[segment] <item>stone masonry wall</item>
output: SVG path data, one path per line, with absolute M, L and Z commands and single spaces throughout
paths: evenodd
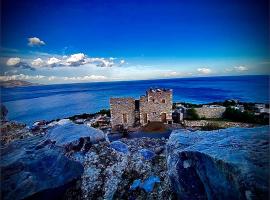
M 120 124 L 124 125 L 125 128 L 134 126 L 135 120 L 135 99 L 133 98 L 110 98 L 110 105 L 111 119 L 112 127 L 116 127 L 115 126 Z M 127 123 L 124 123 L 123 115 L 124 113 L 127 117 Z
M 145 125 L 144 117 L 146 113 L 147 115 L 147 121 L 161 121 L 161 117 L 162 113 L 166 113 L 166 117 L 167 121 L 172 119 L 172 90 L 162 90 L 156 89 L 158 90 L 151 90 L 151 89 L 147 91 L 146 96 L 141 96 L 140 99 L 140 121 L 141 125 Z
M 204 107 L 200 108 L 195 108 L 196 111 L 200 118 L 204 117 L 207 118 L 221 118 L 223 113 L 225 112 L 226 108 L 224 107 L 215 107 L 211 108 L 207 107 Z

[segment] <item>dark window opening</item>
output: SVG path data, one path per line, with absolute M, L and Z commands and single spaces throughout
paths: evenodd
M 123 123 L 127 123 L 128 119 L 127 121 L 127 114 L 125 114 L 127 113 L 123 114 Z
M 135 100 L 135 110 L 139 110 L 139 100 Z
M 147 114 L 145 112 L 143 116 L 144 121 L 145 125 L 148 121 Z

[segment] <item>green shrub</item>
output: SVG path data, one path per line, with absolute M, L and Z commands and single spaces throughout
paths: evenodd
M 261 115 L 257 115 L 259 116 L 253 115 L 255 114 L 249 111 L 246 111 L 242 112 L 236 109 L 228 107 L 223 114 L 223 118 L 234 121 L 239 122 L 251 123 L 262 124 L 268 124 L 268 119 L 265 118 Z
M 110 117 L 110 109 L 103 109 L 98 112 L 97 113 L 97 114 L 101 114 L 104 115 L 105 114 Z
M 188 119 L 194 120 L 198 120 L 199 119 L 199 115 L 198 115 L 196 110 L 193 108 L 189 109 L 188 108 L 187 113 Z
M 227 107 L 231 106 L 235 106 L 237 103 L 234 101 L 225 100 L 223 103 L 223 106 Z

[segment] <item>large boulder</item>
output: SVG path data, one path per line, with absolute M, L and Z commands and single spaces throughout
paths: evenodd
M 1 150 L 1 192 L 3 196 L 3 199 L 12 199 L 12 200 L 28 198 L 29 197 L 36 199 L 58 199 L 63 196 L 63 194 L 70 184 L 80 178 L 83 172 L 83 166 L 78 162 L 73 161 L 64 156 L 64 153 L 62 148 L 54 146 L 46 141 L 43 136 L 35 136 L 24 139 L 15 141 L 11 143 L 5 148 Z
M 100 141 L 102 141 L 106 139 L 106 135 L 100 130 L 86 125 L 80 124 L 76 124 L 69 120 L 60 120 L 59 122 L 50 129 L 48 130 L 47 139 L 51 141 L 55 142 L 56 145 L 79 150 L 84 146 L 87 144 L 94 144 Z
M 269 126 L 264 127 L 250 128 L 231 128 L 213 131 L 204 131 L 188 132 L 181 130 L 177 130 L 172 133 L 167 144 L 167 163 L 169 176 L 174 189 L 180 199 L 267 199 L 269 192 L 268 186 L 269 170 Z

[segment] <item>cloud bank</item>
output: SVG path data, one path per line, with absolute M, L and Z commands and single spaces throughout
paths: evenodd
M 227 68 L 226 67 L 225 72 L 245 72 L 249 70 L 246 66 L 237 66 L 235 67 L 231 68 Z
M 212 73 L 212 70 L 208 68 L 198 68 L 197 71 L 202 74 L 208 74 Z
M 6 61 L 6 65 L 10 67 L 18 68 L 27 69 L 34 70 L 34 68 L 32 67 L 27 63 L 23 61 L 18 57 L 12 57 L 14 58 L 10 58 Z
M 33 70 L 42 67 L 47 67 L 51 68 L 58 67 L 76 67 L 88 64 L 90 64 L 94 65 L 98 67 L 109 67 L 120 66 L 124 64 L 126 62 L 123 60 L 118 61 L 114 58 L 108 58 L 110 59 L 102 58 L 95 58 L 89 57 L 83 53 L 75 53 L 77 54 L 72 54 L 68 56 L 51 56 L 53 57 L 46 56 L 45 58 L 41 58 L 39 57 L 29 62 L 24 61 L 23 62 L 21 58 L 17 57 L 10 58 L 6 61 L 6 65 L 9 66 L 16 67 L 20 67 L 25 69 L 29 69 Z
M 106 76 L 99 75 L 95 75 L 77 76 L 70 77 L 66 76 L 53 76 L 35 75 L 17 74 L 18 75 L 0 76 L 0 81 L 20 80 L 33 81 L 39 80 L 48 81 L 61 81 L 76 82 L 99 81 L 104 81 L 108 79 Z
M 249 69 L 247 67 L 243 66 L 238 66 L 233 68 L 237 71 L 247 71 Z

